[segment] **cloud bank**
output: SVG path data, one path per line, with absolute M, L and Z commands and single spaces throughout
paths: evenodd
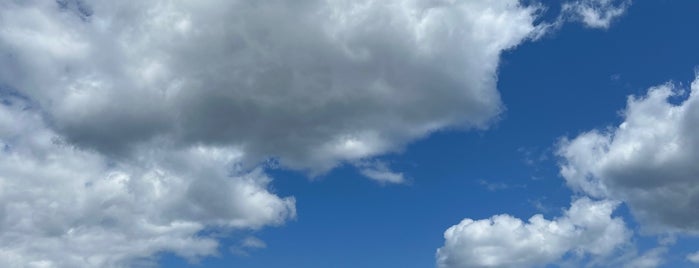
M 235 145 L 245 152 L 243 160 L 251 166 L 271 156 L 287 167 L 322 173 L 347 160 L 356 160 L 398 150 L 407 143 L 443 128 L 485 128 L 503 110 L 496 87 L 499 56 L 502 51 L 516 46 L 538 29 L 533 23 L 539 8 L 522 6 L 518 1 L 328 1 L 310 0 L 290 2 L 278 1 L 89 1 L 65 0 L 60 2 L 32 1 L 4 3 L 1 10 L 0 51 L 4 52 L 0 68 L 10 70 L 0 75 L 2 83 L 30 98 L 40 106 L 53 129 L 72 143 L 110 155 L 123 155 L 154 140 L 165 139 L 177 145 Z
M 0 2 L 0 197 L 0 267 L 124 267 L 151 260 L 158 252 L 169 251 L 190 259 L 217 253 L 217 240 L 200 234 L 208 228 L 253 229 L 282 224 L 296 215 L 294 197 L 279 197 L 268 189 L 270 181 L 259 164 L 272 158 L 284 167 L 320 174 L 346 161 L 354 163 L 403 148 L 405 144 L 444 128 L 486 128 L 503 110 L 496 87 L 500 52 L 514 47 L 543 30 L 534 24 L 539 7 L 522 5 L 517 0 L 491 1 L 403 0 L 381 1 L 276 1 L 186 1 L 29 0 Z M 403 175 L 379 164 L 361 170 L 367 177 L 386 182 L 403 182 Z

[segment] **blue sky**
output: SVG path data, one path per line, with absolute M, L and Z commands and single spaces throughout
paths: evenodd
M 503 5 L 487 2 L 435 4 L 440 23 L 423 23 L 424 36 L 412 45 L 401 27 L 383 21 L 403 22 L 395 6 L 365 3 L 364 10 L 341 1 L 307 1 L 294 5 L 267 0 L 253 6 L 242 0 L 216 10 L 216 2 L 142 6 L 135 1 L 112 5 L 104 1 L 0 2 L 0 71 L 1 125 L 0 143 L 5 145 L 0 164 L 0 194 L 5 205 L 4 231 L 0 230 L 0 264 L 10 267 L 127 267 L 146 265 L 165 267 L 556 267 L 692 267 L 699 264 L 699 221 L 696 217 L 699 195 L 698 144 L 692 126 L 699 124 L 696 77 L 699 22 L 693 19 L 699 3 L 688 1 L 609 1 L 605 0 L 520 2 L 512 0 Z M 332 17 L 306 17 L 306 11 L 337 4 Z M 511 226 L 510 234 L 494 227 L 510 224 L 502 214 L 529 227 Z M 552 224 L 542 227 L 527 220 L 538 213 Z M 668 99 L 651 95 L 649 88 L 664 85 L 655 92 L 676 92 Z M 499 24 L 474 14 L 499 14 L 506 21 Z M 400 53 L 424 53 L 422 44 L 432 50 L 423 57 L 406 56 Z M 400 178 L 395 181 L 370 176 L 367 172 Z M 421 10 L 413 1 L 390 1 Z M 470 34 L 486 28 L 483 40 Z M 593 12 L 598 21 L 588 21 L 585 11 Z M 343 44 L 351 57 L 334 49 Z M 232 49 L 241 40 L 250 47 Z M 217 17 L 231 20 L 217 25 Z M 51 190 L 53 183 L 68 185 Z M 333 24 L 346 15 L 344 24 Z

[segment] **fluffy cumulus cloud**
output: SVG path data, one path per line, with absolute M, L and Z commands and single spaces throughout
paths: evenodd
M 257 165 L 271 157 L 285 167 L 321 174 L 344 161 L 357 163 L 386 152 L 398 150 L 405 144 L 442 128 L 485 128 L 502 110 L 496 86 L 499 55 L 543 30 L 534 24 L 539 7 L 522 5 L 516 0 L 489 1 L 407 0 L 197 1 L 180 0 L 126 1 L 90 0 L 0 0 L 0 209 L 0 267 L 92 267 L 129 266 L 162 251 L 171 251 L 190 259 L 215 253 L 217 241 L 198 234 L 210 227 L 253 229 L 280 224 L 295 215 L 294 198 L 277 196 L 268 190 L 270 180 Z M 380 181 L 403 182 L 403 175 L 380 165 L 359 167 L 365 175 Z
M 237 229 L 256 229 L 268 225 L 278 225 L 295 215 L 294 198 L 279 198 L 266 189 L 270 179 L 259 170 L 241 173 L 231 165 L 240 154 L 233 150 L 200 146 L 174 150 L 146 149 L 141 152 L 143 159 L 115 162 L 97 153 L 80 149 L 65 142 L 54 132 L 45 126 L 39 114 L 20 99 L 5 98 L 0 106 L 0 190 L 0 267 L 122 267 L 146 260 L 155 253 L 166 250 L 187 258 L 194 258 L 217 253 L 217 241 L 197 234 L 208 226 Z
M 245 151 L 243 158 L 250 165 L 272 156 L 285 166 L 321 174 L 345 160 L 355 160 L 397 150 L 408 142 L 445 127 L 485 128 L 502 110 L 496 86 L 496 73 L 500 53 L 519 44 L 539 30 L 534 24 L 538 8 L 523 6 L 516 0 L 492 1 L 403 0 L 381 1 L 268 0 L 260 1 L 134 1 L 78 0 L 34 1 L 3 1 L 0 5 L 0 69 L 0 82 L 34 100 L 44 111 L 53 128 L 69 142 L 110 155 L 123 155 L 153 140 L 166 139 L 177 145 L 202 144 L 233 144 Z
M 687 91 L 670 84 L 651 88 L 644 97 L 629 97 L 627 106 L 623 113 L 623 122 L 617 126 L 583 133 L 570 140 L 564 140 L 559 149 L 559 154 L 562 158 L 561 173 L 571 188 L 592 196 L 611 198 L 624 201 L 629 205 L 633 214 L 651 231 L 664 232 L 678 232 L 699 233 L 699 160 L 699 79 L 691 84 L 691 90 Z
M 544 219 L 542 215 L 535 215 L 526 222 L 506 214 L 493 216 L 489 219 L 478 220 L 466 219 L 456 225 L 451 227 L 444 233 L 445 245 L 437 251 L 437 260 L 439 268 L 492 267 L 537 267 L 559 261 L 565 254 L 603 256 L 611 254 L 618 248 L 625 244 L 631 234 L 621 218 L 611 216 L 618 203 L 611 201 L 593 201 L 584 197 L 574 202 L 562 217 L 552 220 Z
M 596 28 L 608 28 L 615 19 L 623 15 L 631 4 L 631 0 L 579 0 L 572 2 L 566 3 L 562 6 L 563 12 L 563 16 L 583 22 L 587 27 Z

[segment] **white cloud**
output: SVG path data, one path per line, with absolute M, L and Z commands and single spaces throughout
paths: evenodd
M 629 98 L 627 107 L 623 113 L 624 121 L 619 126 L 601 130 L 595 130 L 584 133 L 571 140 L 564 140 L 559 149 L 559 154 L 563 159 L 561 166 L 561 173 L 571 188 L 593 196 L 621 200 L 628 204 L 633 214 L 643 223 L 647 230 L 659 232 L 669 232 L 678 231 L 694 233 L 699 232 L 699 165 L 699 138 L 696 134 L 699 128 L 699 79 L 692 84 L 690 93 L 686 98 L 678 103 L 671 102 L 668 98 L 681 96 L 683 92 L 670 84 L 651 88 L 646 96 Z
M 699 264 L 699 251 L 696 252 L 691 254 L 689 254 L 686 256 L 687 260 L 693 263 L 698 264 Z
M 587 27 L 596 28 L 609 28 L 612 22 L 619 17 L 623 15 L 631 4 L 631 0 L 580 0 L 563 4 L 562 9 L 563 16 L 582 21 Z
M 258 1 L 206 1 L 168 0 L 136 1 L 31 0 L 0 1 L 0 91 L 3 98 L 13 98 L 16 104 L 0 106 L 0 199 L 3 211 L 0 222 L 0 266 L 96 267 L 127 266 L 163 250 L 194 258 L 216 252 L 217 240 L 196 235 L 207 227 L 254 229 L 280 224 L 295 215 L 294 198 L 280 198 L 266 189 L 271 179 L 255 165 L 274 158 L 284 167 L 322 173 L 345 161 L 366 161 L 443 128 L 486 128 L 502 110 L 496 86 L 500 52 L 514 47 L 543 30 L 534 24 L 538 7 L 521 5 L 517 0 L 489 1 L 346 0 Z M 393 182 L 404 181 L 402 174 L 376 168 L 362 172 L 375 179 Z
M 116 160 L 64 143 L 57 134 L 46 127 L 37 112 L 20 99 L 4 97 L 5 103 L 0 106 L 0 157 L 0 267 L 128 267 L 136 262 L 150 259 L 157 252 L 170 251 L 186 258 L 196 258 L 217 253 L 218 242 L 213 238 L 197 235 L 207 227 L 235 229 L 256 229 L 269 225 L 278 225 L 295 216 L 295 202 L 293 198 L 280 198 L 266 189 L 270 179 L 258 169 L 251 172 L 236 171 L 233 165 L 241 155 L 236 150 L 196 146 L 188 148 L 148 148 L 139 151 L 140 159 Z
M 251 237 L 247 237 L 241 244 L 243 247 L 248 248 L 258 249 L 267 247 L 266 243 L 258 238 L 250 236 Z
M 384 183 L 401 184 L 406 183 L 403 173 L 393 171 L 389 168 L 387 164 L 381 161 L 377 160 L 370 162 L 361 162 L 355 165 L 359 168 L 360 173 L 365 176 L 380 183 Z
M 631 233 L 626 227 L 622 219 L 611 216 L 618 203 L 610 201 L 594 201 L 585 198 L 575 201 L 562 217 L 552 220 L 545 220 L 541 214 L 532 217 L 526 222 L 506 214 L 493 216 L 489 219 L 479 220 L 466 219 L 456 225 L 451 227 L 444 233 L 445 245 L 437 251 L 437 263 L 440 268 L 491 267 L 531 267 L 540 266 L 558 261 L 567 253 L 582 255 L 589 254 L 597 256 L 605 256 L 626 243 Z
M 52 1 L 5 1 L 0 9 L 0 68 L 8 71 L 0 74 L 0 82 L 37 102 L 56 131 L 72 143 L 112 155 L 123 155 L 153 140 L 164 139 L 183 146 L 194 144 L 227 144 L 242 147 L 246 164 L 253 165 L 269 157 L 276 157 L 283 166 L 321 173 L 346 160 L 354 161 L 397 150 L 407 143 L 444 127 L 485 128 L 502 110 L 496 85 L 499 56 L 502 51 L 518 45 L 540 29 L 533 25 L 538 8 L 521 6 L 518 0 L 488 1 L 419 1 L 415 0 L 365 1 L 348 0 L 334 1 L 310 0 L 290 2 L 276 1 L 106 1 L 61 0 L 59 5 Z

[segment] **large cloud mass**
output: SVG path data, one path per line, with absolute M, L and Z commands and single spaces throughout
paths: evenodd
M 245 149 L 245 159 L 252 163 L 275 156 L 286 166 L 321 173 L 336 165 L 338 161 L 359 159 L 398 149 L 407 142 L 444 127 L 484 127 L 502 110 L 496 84 L 496 73 L 500 52 L 517 45 L 538 29 L 533 24 L 537 8 L 521 6 L 517 0 L 497 1 L 349 1 L 274 1 L 96 1 L 64 0 L 60 1 L 3 1 L 0 7 L 0 53 L 1 82 L 36 101 L 44 110 L 52 126 L 70 142 L 119 156 L 141 143 L 164 138 L 179 144 L 232 144 Z
M 597 256 L 604 256 L 613 252 L 627 241 L 631 234 L 621 218 L 612 217 L 612 213 L 618 204 L 611 201 L 594 201 L 585 198 L 575 201 L 562 217 L 552 220 L 545 220 L 542 215 L 535 215 L 526 222 L 506 214 L 493 216 L 489 219 L 479 220 L 465 219 L 460 223 L 451 227 L 444 233 L 445 245 L 437 251 L 437 263 L 440 268 L 497 267 L 538 267 L 555 262 L 568 253 L 582 255 L 589 254 Z
M 294 198 L 280 198 L 265 189 L 270 180 L 259 170 L 246 173 L 237 172 L 233 165 L 240 154 L 234 150 L 201 146 L 175 150 L 145 149 L 140 151 L 141 159 L 116 162 L 96 153 L 79 149 L 62 141 L 58 135 L 45 127 L 39 115 L 19 99 L 5 98 L 0 106 L 0 210 L 0 267 L 89 267 L 125 266 L 163 250 L 172 251 L 184 257 L 193 258 L 217 253 L 216 240 L 196 235 L 207 226 L 241 229 L 255 229 L 268 225 L 276 225 L 295 215 Z
M 496 85 L 499 54 L 542 30 L 533 24 L 538 8 L 522 6 L 517 0 L 490 1 L 406 0 L 378 1 L 264 0 L 260 1 L 170 0 L 134 1 L 32 0 L 24 1 L 0 0 L 0 202 L 0 266 L 79 267 L 127 266 L 163 250 L 194 258 L 216 252 L 216 240 L 198 235 L 208 227 L 253 228 L 279 224 L 295 216 L 294 198 L 280 198 L 266 189 L 270 179 L 255 165 L 274 157 L 284 166 L 322 174 L 343 161 L 361 162 L 445 127 L 485 128 L 502 110 Z M 402 175 L 384 167 L 362 171 L 379 181 L 403 182 Z
M 561 166 L 561 173 L 572 188 L 593 196 L 612 198 L 627 202 L 635 216 L 643 222 L 649 230 L 661 232 L 676 231 L 699 233 L 699 134 L 699 79 L 691 85 L 691 92 L 683 91 L 670 84 L 651 88 L 646 96 L 629 98 L 627 107 L 623 113 L 624 121 L 619 126 L 601 130 L 592 130 L 562 143 L 558 153 L 564 160 Z M 669 100 L 680 96 L 683 100 L 676 102 Z

